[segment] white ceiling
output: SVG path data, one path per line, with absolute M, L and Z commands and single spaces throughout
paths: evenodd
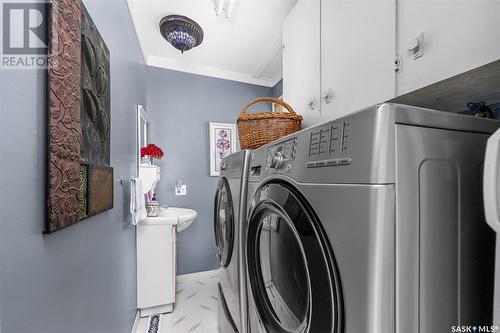
M 236 0 L 230 19 L 225 18 L 224 13 L 219 16 L 215 14 L 213 0 L 128 0 L 129 7 L 145 60 L 147 65 L 266 86 L 273 87 L 282 77 L 281 37 L 283 21 L 298 0 Z M 204 31 L 204 38 L 201 45 L 182 54 L 168 43 L 160 34 L 159 25 L 161 18 L 170 14 L 177 14 L 190 17 L 198 23 Z

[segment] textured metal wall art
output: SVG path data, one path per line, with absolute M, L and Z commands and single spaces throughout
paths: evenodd
M 88 177 L 89 180 L 88 185 L 88 207 L 87 214 L 90 216 L 100 213 L 113 207 L 113 168 L 105 166 L 90 166 Z
M 113 170 L 110 166 L 110 133 L 111 125 L 110 102 L 110 53 L 98 30 L 86 9 L 82 5 L 81 30 L 81 45 L 82 55 L 81 78 L 81 111 L 80 115 L 81 129 L 80 162 L 87 167 L 87 210 L 81 218 L 89 217 L 113 208 Z
M 47 150 L 47 212 L 46 233 L 51 233 L 73 224 L 84 218 L 97 214 L 113 207 L 113 170 L 110 166 L 110 77 L 109 51 L 81 1 L 69 0 L 53 0 L 49 7 L 49 61 L 52 66 L 48 70 Z
M 81 84 L 80 69 L 81 65 L 80 48 L 80 28 L 81 6 L 80 1 L 68 0 L 53 0 L 48 11 L 49 21 L 49 61 L 52 65 L 48 71 L 48 106 L 47 129 L 47 172 L 48 176 L 47 193 L 47 213 L 46 232 L 50 233 L 75 223 L 79 221 L 80 165 L 80 139 L 81 135 L 80 118 L 80 96 Z

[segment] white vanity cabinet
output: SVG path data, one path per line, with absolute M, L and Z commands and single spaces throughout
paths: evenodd
M 399 74 L 398 94 L 404 94 L 488 63 L 500 59 L 500 1 L 496 0 L 478 1 L 425 1 L 399 0 L 399 52 L 401 56 L 402 64 Z M 412 53 L 408 51 L 411 41 L 421 34 L 423 32 L 423 51 L 421 58 L 413 59 Z
M 320 119 L 320 25 L 320 0 L 301 0 L 294 7 L 286 19 L 283 25 L 283 99 L 292 106 L 296 112 L 304 116 L 304 126 L 309 126 L 317 123 Z
M 175 300 L 176 264 L 176 226 L 164 219 L 152 217 L 140 222 L 136 229 L 137 237 L 137 301 L 141 317 L 173 311 L 173 307 Z
M 382 1 L 352 0 L 348 1 L 328 0 L 321 0 L 321 112 L 323 120 L 341 117 L 358 110 L 391 99 L 395 97 L 395 85 L 396 75 L 394 66 L 395 50 L 395 1 Z
M 186 229 L 194 222 L 197 217 L 197 213 L 194 209 L 171 207 L 160 209 L 159 213 L 157 217 L 148 217 L 138 223 L 136 231 L 137 255 L 137 297 L 138 307 L 141 317 L 170 312 L 173 311 L 175 299 L 176 270 L 176 254 L 177 232 L 181 232 Z

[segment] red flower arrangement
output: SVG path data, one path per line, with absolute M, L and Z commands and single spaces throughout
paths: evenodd
M 146 157 L 154 158 L 157 159 L 161 159 L 164 157 L 164 153 L 161 148 L 153 144 L 149 144 L 145 147 L 141 148 L 141 158 Z

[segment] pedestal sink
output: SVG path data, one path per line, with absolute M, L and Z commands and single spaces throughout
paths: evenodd
M 176 226 L 177 232 L 183 231 L 191 225 L 195 220 L 197 216 L 197 212 L 193 209 L 183 208 L 169 207 L 167 208 L 162 208 L 159 213 L 159 217 L 149 217 L 144 220 L 140 222 L 140 224 L 147 225 L 171 225 Z
M 185 230 L 193 223 L 197 216 L 197 212 L 191 209 L 170 207 L 159 210 L 159 216 L 155 217 L 149 217 L 139 222 L 137 226 L 137 293 L 138 307 L 141 317 L 149 316 L 173 311 L 175 301 L 176 263 L 176 252 L 177 232 Z
M 195 210 L 184 208 L 169 207 L 160 211 L 160 217 L 163 217 L 171 219 L 177 219 L 177 232 L 181 232 L 190 226 L 195 220 L 197 216 L 197 212 Z

